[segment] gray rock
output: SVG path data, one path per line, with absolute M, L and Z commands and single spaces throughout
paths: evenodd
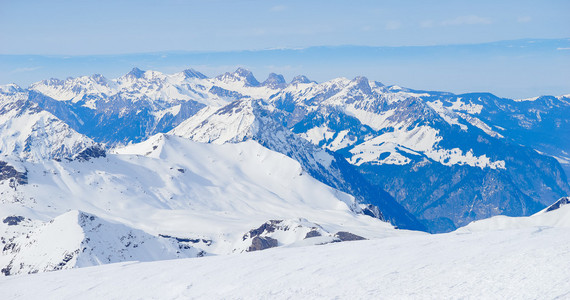
M 570 204 L 570 197 L 563 197 L 557 201 L 553 204 L 549 206 L 546 210 L 546 212 L 548 212 L 556 210 L 565 205 Z
M 349 241 L 362 240 L 366 240 L 366 238 L 353 234 L 349 232 L 340 231 L 336 233 L 335 236 L 336 237 L 342 241 Z
M 312 238 L 313 237 L 317 237 L 321 236 L 320 232 L 319 232 L 316 230 L 311 230 L 311 231 L 307 233 L 304 239 Z
M 261 237 L 257 236 L 253 238 L 251 246 L 247 249 L 247 252 L 262 250 L 270 248 L 277 247 L 279 242 L 275 239 L 268 237 Z

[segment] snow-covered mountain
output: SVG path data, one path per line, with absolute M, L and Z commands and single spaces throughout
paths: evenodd
M 354 197 L 325 185 L 303 172 L 300 164 L 291 158 L 267 149 L 253 141 L 221 145 L 194 142 L 181 137 L 159 134 L 140 144 L 134 144 L 101 157 L 84 160 L 70 160 L 18 161 L 16 167 L 25 170 L 26 180 L 15 184 L 10 180 L 0 180 L 0 217 L 3 221 L 1 236 L 4 249 L 0 258 L 5 274 L 38 272 L 132 260 L 154 260 L 210 254 L 226 254 L 253 250 L 262 238 L 274 240 L 270 247 L 294 244 L 318 244 L 348 240 L 347 236 L 375 238 L 409 233 L 393 229 L 390 224 L 354 211 L 360 209 Z M 271 219 L 281 223 L 278 235 L 263 233 L 243 237 Z M 322 237 L 309 241 L 302 241 L 316 236 L 306 234 L 316 228 Z
M 38 162 L 47 159 L 68 159 L 104 156 L 105 152 L 102 146 L 85 136 L 78 133 L 67 124 L 48 112 L 42 109 L 35 103 L 28 99 L 29 92 L 14 85 L 0 86 L 0 161 L 4 157 L 9 156 Z
M 261 86 L 250 72 L 241 68 L 232 73 L 227 73 L 211 79 L 199 72 L 192 69 L 169 75 L 154 71 L 145 71 L 135 68 L 123 76 L 110 80 L 98 74 L 62 80 L 51 79 L 32 84 L 29 89 L 35 93 L 31 99 L 47 110 L 64 119 L 76 130 L 91 137 L 97 141 L 112 144 L 124 144 L 141 141 L 156 133 L 168 131 L 205 106 L 219 107 L 238 99 L 250 97 L 261 97 L 266 98 L 273 93 L 275 89 L 283 85 L 279 76 L 275 75 Z
M 387 86 L 359 77 L 352 80 L 341 78 L 319 84 L 307 80 L 288 85 L 264 100 L 265 119 L 270 118 L 316 146 L 329 150 L 343 157 L 362 173 L 373 184 L 379 185 L 419 218 L 433 231 L 448 231 L 474 220 L 499 214 L 527 215 L 539 210 L 561 196 L 570 192 L 565 174 L 556 161 L 533 150 L 519 145 L 516 140 L 506 137 L 506 132 L 478 115 L 487 115 L 484 103 L 470 96 L 467 100 L 449 93 L 416 91 L 394 86 Z M 279 139 L 274 125 L 262 130 L 258 129 L 257 118 L 247 109 L 235 108 L 237 104 L 232 103 L 221 109 L 206 109 L 181 124 L 173 133 L 206 142 L 230 142 L 253 138 L 270 148 L 302 161 L 294 151 L 282 151 L 266 142 Z M 257 136 L 259 131 L 267 132 L 264 137 Z
M 35 224 L 34 229 L 19 235 L 11 237 L 2 236 L 3 250 L 0 259 L 1 270 L 4 275 L 11 275 L 52 271 L 80 267 L 85 267 L 118 262 L 131 261 L 151 261 L 169 259 L 195 257 L 203 255 L 203 251 L 169 238 L 156 237 L 142 231 L 130 228 L 122 224 L 112 223 L 92 215 L 77 211 L 70 211 L 59 216 L 49 222 L 39 225 Z M 3 227 L 14 227 L 29 225 L 32 221 L 21 216 L 12 216 L 11 220 L 18 220 Z
M 25 90 L 14 85 L 0 86 L 0 225 L 0 271 L 11 278 L 0 278 L 0 293 L 8 297 L 17 294 L 33 298 L 48 293 L 51 298 L 84 297 L 115 298 L 126 295 L 164 298 L 205 297 L 216 291 L 218 298 L 281 295 L 285 297 L 371 297 L 393 298 L 449 295 L 491 297 L 501 290 L 509 298 L 567 295 L 565 272 L 568 267 L 568 218 L 570 189 L 562 166 L 569 146 L 556 137 L 566 137 L 568 97 L 545 97 L 520 102 L 485 94 L 457 95 L 387 86 L 361 77 L 317 83 L 298 75 L 288 84 L 282 76 L 273 73 L 262 83 L 244 68 L 212 78 L 190 69 L 173 75 L 136 69 L 112 81 L 100 75 L 40 82 Z M 449 234 L 434 235 L 400 229 L 421 229 Z M 520 286 L 532 286 L 536 294 L 522 294 Z M 214 290 L 212 282 L 225 286 Z M 59 270 L 50 274 L 24 275 Z M 109 142 L 107 149 L 97 142 Z
M 379 194 L 384 190 L 432 231 L 449 231 L 472 221 L 500 214 L 528 216 L 570 192 L 568 178 L 560 165 L 568 167 L 567 122 L 568 98 L 547 96 L 519 101 L 499 98 L 489 94 L 470 94 L 458 95 L 442 92 L 419 91 L 396 86 L 389 86 L 361 77 L 353 79 L 339 78 L 321 83 L 314 82 L 303 76 L 296 76 L 288 85 L 281 75 L 272 74 L 261 84 L 250 71 L 242 68 L 211 78 L 191 69 L 170 76 L 154 71 L 143 71 L 135 68 L 125 76 L 110 80 L 99 75 L 62 80 L 47 80 L 30 86 L 29 99 L 66 122 L 73 128 L 97 141 L 118 144 L 141 141 L 159 132 L 166 132 L 179 125 L 178 134 L 206 142 L 238 140 L 253 138 L 265 146 L 299 160 L 310 174 L 325 183 L 362 198 L 354 188 L 341 188 L 343 181 L 345 186 L 376 186 Z M 339 162 L 344 158 L 360 175 L 353 177 L 346 174 L 318 177 L 317 168 L 306 168 L 313 159 L 306 159 L 297 146 L 306 147 L 307 143 L 283 147 L 283 141 L 271 144 L 265 141 L 279 141 L 278 135 L 261 137 L 247 131 L 254 122 L 235 108 L 234 101 L 262 103 L 265 119 L 272 121 L 314 145 L 317 153 L 323 148 Z M 198 127 L 204 121 L 226 127 L 217 131 Z M 381 208 L 390 204 L 368 201 Z M 190 117 L 192 121 L 181 124 Z
M 229 143 L 236 143 L 248 140 L 254 140 L 269 149 L 286 155 L 298 161 L 306 172 L 315 178 L 326 184 L 355 196 L 360 203 L 354 210 L 388 220 L 398 227 L 406 229 L 421 230 L 426 229 L 417 220 L 397 203 L 393 198 L 380 188 L 372 185 L 352 166 L 345 161 L 343 157 L 328 150 L 316 146 L 290 131 L 279 122 L 280 112 L 275 110 L 259 101 L 253 100 L 238 100 L 218 109 L 205 109 L 177 126 L 171 133 L 200 142 L 220 144 Z

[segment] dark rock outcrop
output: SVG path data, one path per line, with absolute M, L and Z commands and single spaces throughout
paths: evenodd
M 308 239 L 309 238 L 322 236 L 320 232 L 316 230 L 311 230 L 311 231 L 307 233 L 304 239 Z
M 340 231 L 335 234 L 336 235 L 334 236 L 341 240 L 339 241 L 349 241 L 362 240 L 366 240 L 366 238 L 353 234 L 349 232 Z
M 7 224 L 9 226 L 13 226 L 17 225 L 26 218 L 22 217 L 24 216 L 9 216 L 3 219 L 3 223 Z
M 247 252 L 262 250 L 270 248 L 277 247 L 278 246 L 278 242 L 277 240 L 270 237 L 261 237 L 257 236 L 253 238 L 251 246 L 247 249 Z
M 17 184 L 23 185 L 28 183 L 27 171 L 24 172 L 20 172 L 6 162 L 0 161 L 0 181 L 5 180 L 10 180 L 10 184 L 12 185 Z
M 563 197 L 548 207 L 545 211 L 546 212 L 548 212 L 556 210 L 565 205 L 566 205 L 570 204 L 570 197 Z

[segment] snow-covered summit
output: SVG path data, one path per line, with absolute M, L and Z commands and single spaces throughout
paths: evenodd
M 78 157 L 88 158 L 86 157 L 104 155 L 103 147 L 92 140 L 70 128 L 70 126 L 50 113 L 42 109 L 35 103 L 28 100 L 28 92 L 13 87 L 7 92 L 4 88 L 0 94 L 0 156 L 10 156 L 33 161 L 39 161 L 47 159 L 72 159 Z
M 182 72 L 185 76 L 187 78 L 191 78 L 204 79 L 208 78 L 207 76 L 191 68 L 183 71 Z
M 0 259 L 3 275 L 10 275 L 43 272 L 80 267 L 85 267 L 118 262 L 131 261 L 150 261 L 179 258 L 197 257 L 203 251 L 186 245 L 180 244 L 175 240 L 153 236 L 140 230 L 134 229 L 127 226 L 102 219 L 94 215 L 75 210 L 72 210 L 57 217 L 50 221 L 39 226 L 31 233 L 13 238 L 4 245 L 4 252 Z
M 0 85 L 0 94 L 6 95 L 13 94 L 17 93 L 24 92 L 24 89 L 23 89 L 17 85 L 12 83 L 13 84 Z
M 217 76 L 216 79 L 225 83 L 229 84 L 236 83 L 240 83 L 244 87 L 256 87 L 260 85 L 260 84 L 254 76 L 252 72 L 246 69 L 240 67 L 240 68 L 236 69 L 233 73 L 227 72 L 224 74 Z
M 283 76 L 283 75 L 273 73 L 269 73 L 268 78 L 260 85 L 265 86 L 267 86 L 274 89 L 279 89 L 284 88 L 287 84 Z
M 125 77 L 129 77 L 136 78 L 140 79 L 141 78 L 145 75 L 145 71 L 142 70 L 136 67 L 134 67 L 131 71 L 126 74 Z
M 303 75 L 298 75 L 294 77 L 293 78 L 290 83 L 291 84 L 305 84 L 310 83 L 315 81 L 312 81 L 307 77 Z

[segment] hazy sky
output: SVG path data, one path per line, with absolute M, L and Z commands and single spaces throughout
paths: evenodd
M 192 1 L 170 0 L 138 0 L 134 1 L 108 0 L 89 1 L 75 0 L 0 0 L 0 54 L 111 54 L 177 50 L 211 50 L 216 51 L 333 45 L 401 46 L 475 43 L 526 38 L 570 38 L 570 1 L 479 0 L 475 1 L 448 0 L 388 1 L 338 1 L 332 0 L 254 1 L 222 0 Z
M 548 94 L 570 94 L 570 0 L 548 1 L 479 0 L 357 1 L 314 0 L 266 1 L 210 0 L 206 1 L 150 0 L 125 1 L 117 0 L 42 0 L 0 0 L 0 84 L 15 83 L 25 87 L 33 82 L 52 77 L 62 78 L 99 73 L 112 79 L 126 73 L 134 66 L 171 73 L 192 67 L 211 76 L 234 70 L 238 66 L 250 68 L 260 80 L 270 72 L 282 73 L 287 79 L 302 73 L 319 82 L 342 76 L 350 78 L 361 74 L 371 79 L 418 89 L 443 90 L 458 93 L 487 90 L 503 97 L 522 98 Z M 306 50 L 244 52 L 240 50 L 262 50 L 284 48 Z M 362 47 L 314 47 L 352 45 L 381 47 L 370 51 Z M 513 42 L 483 44 L 507 40 Z M 441 45 L 463 45 L 459 47 L 445 47 Z M 546 38 L 538 44 L 533 41 Z

